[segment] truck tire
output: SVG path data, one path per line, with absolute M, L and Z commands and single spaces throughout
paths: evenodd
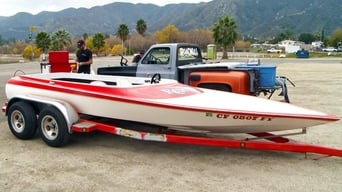
M 46 144 L 53 147 L 59 147 L 65 145 L 69 139 L 70 135 L 68 131 L 68 127 L 66 121 L 64 117 L 60 111 L 54 107 L 50 106 L 46 106 L 39 114 L 38 122 L 39 124 L 39 132 L 41 137 Z
M 14 103 L 9 107 L 8 114 L 8 124 L 11 131 L 13 135 L 20 139 L 24 140 L 33 138 L 35 136 L 37 128 L 37 119 L 35 111 L 33 107 L 29 104 L 25 102 L 21 101 Z

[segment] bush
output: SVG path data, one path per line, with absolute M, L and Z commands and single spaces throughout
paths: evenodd
M 39 58 L 41 54 L 42 53 L 40 49 L 35 46 L 29 45 L 27 45 L 24 50 L 23 53 L 22 57 L 26 59 Z M 33 52 L 32 50 L 33 47 Z
M 112 51 L 112 55 L 115 56 L 116 56 L 123 53 L 123 50 L 122 45 L 118 44 L 117 44 L 113 46 Z

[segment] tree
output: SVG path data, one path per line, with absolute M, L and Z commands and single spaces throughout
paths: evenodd
M 5 42 L 0 34 L 0 46 L 2 46 Z
M 288 39 L 287 35 L 285 33 L 281 33 L 279 34 L 274 38 L 271 40 L 270 41 L 271 44 L 276 44 L 280 42 L 281 41 Z
M 210 44 L 214 43 L 213 37 L 213 33 L 211 30 L 207 29 L 195 29 L 186 33 L 186 40 L 184 41 L 197 44 L 202 48 L 207 47 L 208 44 Z
M 48 50 L 51 44 L 51 39 L 49 34 L 45 32 L 39 32 L 36 37 L 35 43 L 37 47 L 41 49 L 43 52 L 44 53 Z
M 279 34 L 274 38 L 270 41 L 270 43 L 275 44 L 276 44 L 284 40 L 293 39 L 294 39 L 294 34 L 290 29 L 286 29 L 285 31 Z
M 331 46 L 337 47 L 342 45 L 342 28 L 338 28 L 340 29 L 336 29 L 332 34 L 330 38 L 329 42 Z
M 110 34 L 106 33 L 104 35 L 105 39 L 109 39 L 110 38 Z
M 289 29 L 287 29 L 286 28 L 285 33 L 286 38 L 291 40 L 295 39 L 295 36 L 293 31 Z
M 116 34 L 122 41 L 122 48 L 124 44 L 124 42 L 128 39 L 129 31 L 128 26 L 125 24 L 120 24 L 119 28 L 118 29 Z
M 12 51 L 10 52 L 16 54 L 20 53 L 23 53 L 25 48 L 28 46 L 24 41 L 17 41 L 15 42 L 10 44 L 11 49 Z
M 298 38 L 298 40 L 304 42 L 306 44 L 313 43 L 311 42 L 315 41 L 316 38 L 315 38 L 314 34 L 308 33 L 301 33 Z
M 235 47 L 237 51 L 241 51 L 245 52 L 248 51 L 251 46 L 251 43 L 248 41 L 237 40 L 235 43 Z
M 82 38 L 83 36 L 84 41 L 85 40 L 88 38 L 88 34 L 87 33 L 83 33 Z
M 93 37 L 89 37 L 85 40 L 85 44 L 88 49 L 92 51 L 96 49 L 95 48 L 93 44 Z
M 213 25 L 212 31 L 213 29 L 213 34 L 214 42 L 218 45 L 223 46 L 223 54 L 222 59 L 226 59 L 228 58 L 227 51 L 229 45 L 233 45 L 235 42 L 238 36 L 237 31 L 236 33 L 237 26 L 234 20 L 228 17 L 229 16 L 226 16 L 219 18 L 219 21 Z
M 151 45 L 156 43 L 156 40 L 154 35 L 144 36 L 142 36 L 138 34 L 133 34 L 135 35 L 130 36 L 130 49 L 134 52 L 138 52 L 142 50 L 145 50 L 151 46 Z
M 144 36 L 145 31 L 146 33 L 147 27 L 146 23 L 143 19 L 139 19 L 137 22 L 136 27 L 137 32 L 142 36 Z
M 110 53 L 112 52 L 110 47 L 108 43 L 106 41 L 104 45 L 102 46 L 104 47 L 101 47 L 100 51 L 101 55 L 107 56 L 112 54 Z
M 95 53 L 98 55 L 101 49 L 105 44 L 105 39 L 103 34 L 101 33 L 96 33 L 93 38 L 92 41 L 93 45 L 95 49 Z
M 161 43 L 173 43 L 177 42 L 179 33 L 178 27 L 177 29 L 175 25 L 168 25 L 160 31 L 157 31 L 155 34 L 158 42 Z
M 69 45 L 71 45 L 71 40 L 69 32 L 63 29 L 62 29 L 55 32 L 52 37 L 52 50 L 66 50 L 66 47 Z

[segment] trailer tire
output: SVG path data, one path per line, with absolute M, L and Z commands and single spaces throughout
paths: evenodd
M 8 113 L 8 124 L 11 131 L 13 135 L 14 135 L 18 138 L 24 140 L 33 138 L 35 136 L 37 128 L 37 119 L 35 111 L 32 105 L 22 101 L 18 101 L 20 102 L 13 103 L 9 108 Z
M 42 110 L 39 114 L 38 122 L 39 124 L 39 132 L 41 137 L 46 144 L 53 147 L 59 147 L 65 145 L 69 139 L 70 135 L 68 131 L 68 128 L 67 123 L 63 115 L 59 110 L 52 106 L 48 106 Z

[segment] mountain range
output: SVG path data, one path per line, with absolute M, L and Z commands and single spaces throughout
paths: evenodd
M 286 30 L 291 30 L 294 34 L 324 32 L 328 35 L 338 28 L 342 28 L 342 5 L 341 0 L 303 0 L 299 1 L 289 0 L 212 0 L 211 2 L 171 4 L 163 6 L 159 6 L 152 4 L 137 4 L 117 2 L 101 6 L 97 6 L 90 8 L 70 8 L 57 12 L 50 12 L 44 11 L 34 15 L 23 12 L 7 17 L 0 17 L 0 34 L 2 39 L 26 39 L 28 35 L 30 26 L 35 26 L 37 31 L 54 32 L 59 29 L 65 29 L 73 36 L 80 36 L 85 33 L 91 35 L 97 32 L 114 35 L 120 24 L 124 24 L 128 25 L 130 32 L 134 32 L 137 20 L 142 19 L 146 21 L 147 25 L 147 33 L 152 33 L 163 28 L 169 24 L 173 24 L 181 31 L 188 31 L 194 29 L 209 29 L 217 22 L 220 17 L 227 15 L 235 20 L 237 24 L 239 33 L 245 36 L 258 37 L 272 37 Z

